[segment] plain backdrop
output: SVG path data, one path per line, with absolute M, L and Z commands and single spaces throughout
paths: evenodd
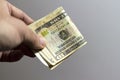
M 41 18 L 54 10 L 59 6 L 63 6 L 66 11 L 72 19 L 85 38 L 88 42 L 88 44 L 80 49 L 76 52 L 69 58 L 62 63 L 62 64 L 52 71 L 51 71 L 46 67 L 36 58 L 23 57 L 20 61 L 12 63 L 0 63 L 0 80 L 120 80 L 120 0 L 9 0 L 12 4 L 21 9 L 25 12 L 35 20 Z

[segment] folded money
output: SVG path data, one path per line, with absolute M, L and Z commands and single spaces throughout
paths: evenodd
M 55 11 L 54 11 L 46 16 L 40 19 L 29 25 L 29 26 L 33 31 L 39 35 L 41 35 L 45 38 L 47 42 L 46 47 L 42 50 L 34 54 L 38 57 L 39 60 L 40 58 L 41 62 L 52 70 L 53 69 L 63 62 L 63 60 L 64 60 L 71 55 L 77 50 L 81 47 L 87 43 L 86 41 L 80 32 L 70 18 L 62 7 L 57 8 Z

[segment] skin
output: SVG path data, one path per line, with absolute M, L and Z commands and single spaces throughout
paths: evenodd
M 44 48 L 46 44 L 45 43 L 45 39 L 41 36 L 36 35 L 36 34 L 27 26 L 33 22 L 33 21 L 29 16 L 22 11 L 11 4 L 8 1 L 4 0 L 0 0 L 0 62 L 12 62 L 20 60 L 24 55 L 26 55 L 30 57 L 35 57 L 34 53 L 33 52 L 33 51 L 36 52 Z

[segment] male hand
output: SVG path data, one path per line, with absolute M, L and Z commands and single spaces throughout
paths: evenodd
M 33 57 L 35 56 L 32 51 L 32 50 L 37 51 L 38 51 L 44 48 L 45 46 L 45 41 L 43 37 L 41 36 L 36 35 L 33 31 L 29 29 L 28 25 L 34 21 L 22 11 L 11 4 L 8 1 L 4 0 L 0 0 L 0 61 L 3 62 L 12 62 L 20 60 L 24 55 L 31 56 L 29 57 Z

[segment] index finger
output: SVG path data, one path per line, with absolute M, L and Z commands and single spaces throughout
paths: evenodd
M 30 24 L 33 22 L 33 19 L 29 17 L 26 13 L 12 5 L 12 4 L 8 2 L 8 6 L 10 10 L 9 9 L 11 16 L 12 16 L 20 19 L 25 22 L 25 23 L 29 25 Z

